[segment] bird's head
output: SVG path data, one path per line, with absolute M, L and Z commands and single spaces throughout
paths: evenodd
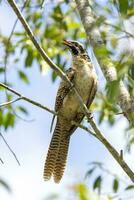
M 82 44 L 76 41 L 71 41 L 65 40 L 64 39 L 63 44 L 67 46 L 71 52 L 72 56 L 75 57 L 73 56 L 77 57 L 81 57 L 85 59 L 89 59 L 89 57 L 87 53 Z

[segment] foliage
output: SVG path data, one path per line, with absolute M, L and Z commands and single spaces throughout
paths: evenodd
M 130 195 L 132 198 L 134 194 L 134 186 L 133 184 L 132 186 L 130 181 L 119 176 L 117 175 L 119 174 L 114 173 L 107 168 L 106 167 L 103 163 L 94 161 L 96 162 L 89 163 L 89 168 L 85 176 L 85 178 L 91 182 L 92 180 L 93 189 L 95 192 L 96 190 L 98 194 L 102 199 L 104 193 L 106 195 L 108 199 L 115 199 L 113 198 L 122 199 L 125 195 L 125 198 L 129 197 L 130 199 Z M 105 188 L 107 184 L 107 186 L 109 187 Z M 108 192 L 109 191 L 111 192 Z

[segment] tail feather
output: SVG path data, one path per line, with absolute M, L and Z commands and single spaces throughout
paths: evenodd
M 57 183 L 59 183 L 63 175 L 65 169 L 67 158 L 68 150 L 69 146 L 70 136 L 66 137 L 68 136 L 64 134 L 62 134 L 62 136 L 59 149 L 58 153 L 58 157 L 57 157 L 55 165 L 53 174 L 54 178 L 54 181 Z
M 57 119 L 57 122 L 54 132 L 53 136 L 50 143 L 49 148 L 47 155 L 46 161 L 45 163 L 44 172 L 43 177 L 44 175 L 44 180 L 49 180 L 51 177 L 52 176 L 55 165 L 56 159 L 58 155 L 60 145 L 61 135 L 61 127 L 59 122 Z

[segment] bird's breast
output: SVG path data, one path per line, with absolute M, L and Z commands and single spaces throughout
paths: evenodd
M 90 69 L 88 65 L 84 65 L 86 66 L 79 68 L 81 69 L 76 70 L 76 72 L 74 80 L 74 85 L 77 90 L 82 98 L 84 103 L 86 104 L 89 96 L 93 81 L 95 77 L 95 72 L 91 69 Z M 77 96 L 73 90 L 72 89 L 64 99 L 62 109 L 61 108 L 62 115 L 63 115 L 67 118 L 71 120 L 75 116 L 77 112 L 82 112 L 82 108 L 81 107 Z

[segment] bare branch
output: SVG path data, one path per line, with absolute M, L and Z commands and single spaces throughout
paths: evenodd
M 88 38 L 89 43 L 94 47 L 94 51 L 105 77 L 108 82 L 113 82 L 111 81 L 117 80 L 117 72 L 114 65 L 111 60 L 111 59 L 105 56 L 101 55 L 101 58 L 100 56 L 96 54 L 96 50 L 100 48 L 105 47 L 105 45 L 102 39 L 99 31 L 95 24 L 96 24 L 96 17 L 91 8 L 92 0 L 75 0 L 80 16 Z M 121 108 L 123 112 L 125 117 L 127 118 L 130 123 L 130 124 L 134 126 L 134 101 L 131 97 L 129 93 L 124 85 L 122 81 L 120 81 L 119 86 L 118 103 Z
M 11 104 L 16 102 L 24 98 L 22 97 L 20 97 L 14 100 L 10 101 L 0 104 L 0 107 L 11 105 Z
M 103 143 L 103 144 L 112 155 L 118 163 L 126 173 L 132 181 L 133 183 L 134 181 L 134 174 L 132 170 L 131 170 L 127 164 L 122 158 L 120 155 L 120 153 L 118 153 L 114 147 L 109 143 L 107 139 L 106 139 L 98 128 L 93 119 L 94 118 L 90 118 L 89 120 L 90 124 L 91 125 L 93 129 L 96 134 L 96 136 L 101 143 Z
M 86 127 L 81 124 L 77 123 L 74 121 L 70 122 L 74 125 L 75 125 L 80 128 L 86 131 L 91 134 L 91 135 L 96 137 L 96 133 L 94 132 L 90 129 Z
M 14 157 L 18 164 L 19 166 L 20 164 L 20 163 L 16 155 L 7 142 L 1 132 L 0 131 L 0 135 L 7 146 L 10 151 Z M 2 160 L 2 162 L 3 162 L 3 161 Z
M 45 0 L 42 0 L 41 4 L 41 8 L 44 8 Z
M 3 165 L 5 163 L 3 161 L 0 157 L 0 161 Z
M 54 111 L 50 109 L 35 101 L 30 99 L 30 98 L 24 96 L 20 93 L 11 88 L 6 85 L 2 83 L 0 83 L 0 86 L 11 92 L 20 97 L 21 100 L 24 100 L 30 103 L 43 109 L 55 115 L 56 115 L 56 111 L 55 113 Z
M 120 28 L 121 27 L 114 25 L 116 24 L 112 24 L 108 22 L 104 22 L 105 25 L 110 26 L 121 31 L 122 32 L 126 34 L 126 36 L 134 39 L 134 35 L 124 29 Z

